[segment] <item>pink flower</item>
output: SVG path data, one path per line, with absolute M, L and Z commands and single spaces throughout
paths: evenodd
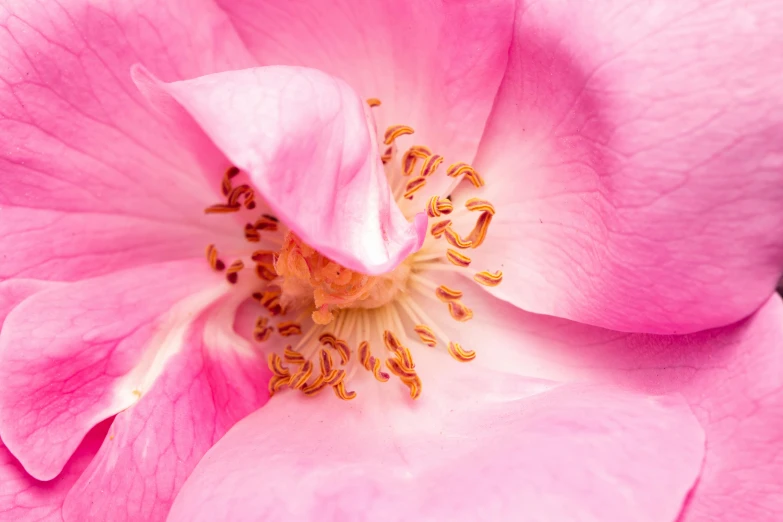
M 0 438 L 0 520 L 239 520 L 316 519 L 739 520 L 772 520 L 781 510 L 783 407 L 783 304 L 771 293 L 781 272 L 783 201 L 781 174 L 780 6 L 759 1 L 722 4 L 490 0 L 337 2 L 77 0 L 61 3 L 17 2 L 0 7 L 2 182 L 0 189 Z

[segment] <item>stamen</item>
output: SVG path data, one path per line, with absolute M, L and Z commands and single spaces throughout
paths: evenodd
M 493 216 L 493 214 L 489 212 L 483 212 L 479 217 L 474 228 L 468 236 L 468 241 L 472 243 L 472 247 L 476 248 L 482 244 L 486 236 L 488 228 Z
M 434 332 L 430 328 L 423 324 L 419 324 L 414 327 L 414 331 L 418 334 L 421 341 L 425 344 L 430 347 L 434 347 L 438 344 Z
M 410 127 L 405 125 L 395 125 L 387 128 L 384 135 L 384 145 L 391 145 L 395 139 L 399 138 L 400 136 L 413 134 L 414 130 Z
M 389 351 L 396 352 L 402 349 L 402 346 L 399 340 L 392 332 L 388 330 L 384 330 L 383 335 L 383 340 L 386 347 Z
M 484 182 L 481 176 L 469 165 L 463 162 L 459 162 L 451 165 L 447 170 L 447 176 L 456 178 L 463 174 L 465 178 L 470 180 L 474 187 L 478 188 L 484 185 Z
M 448 350 L 451 356 L 455 359 L 461 362 L 468 362 L 473 360 L 476 356 L 476 352 L 471 350 L 465 350 L 457 343 L 450 342 L 449 345 Z
M 376 107 L 381 105 L 381 101 L 379 99 L 375 98 L 368 98 L 366 101 L 367 103 L 371 108 Z
M 432 196 L 429 201 L 427 207 L 427 213 L 429 217 L 438 217 L 442 214 L 449 214 L 453 211 L 453 207 L 452 203 L 448 200 L 442 200 L 437 196 Z
M 404 176 L 410 176 L 413 172 L 417 159 L 425 160 L 433 154 L 427 146 L 414 145 L 403 155 L 402 164 L 402 171 Z
M 268 367 L 275 375 L 283 377 L 290 376 L 290 373 L 286 367 L 284 366 L 280 356 L 273 352 L 269 354 L 268 359 Z
M 443 156 L 435 154 L 426 159 L 426 160 L 423 164 L 421 170 L 420 175 L 425 178 L 431 175 L 436 171 L 438 167 L 443 161 Z
M 503 275 L 501 271 L 497 271 L 493 273 L 488 271 L 481 271 L 474 275 L 474 281 L 485 286 L 492 287 L 499 285 L 501 283 Z
M 444 285 L 442 285 L 435 289 L 435 294 L 442 302 L 446 303 L 457 300 L 461 299 L 463 295 L 461 291 L 452 289 Z
M 346 391 L 345 386 L 343 382 L 339 382 L 337 385 L 333 385 L 333 389 L 338 397 L 343 400 L 351 400 L 356 397 L 356 393 L 353 391 Z
M 390 379 L 390 375 L 387 373 L 382 371 L 382 367 L 381 360 L 372 356 L 369 359 L 369 365 L 374 377 L 374 378 L 380 382 L 386 382 Z
M 448 306 L 451 317 L 460 322 L 465 322 L 473 318 L 473 313 L 471 309 L 466 306 L 460 301 L 449 301 Z
M 249 242 L 259 242 L 261 237 L 259 233 L 252 224 L 249 223 L 245 225 L 244 231 L 245 237 Z
M 271 281 L 276 280 L 277 276 L 276 272 L 272 269 L 270 269 L 267 265 L 257 264 L 256 267 L 256 273 L 259 278 L 265 281 Z
M 468 267 L 471 262 L 470 258 L 452 249 L 447 249 L 446 254 L 447 259 L 454 265 L 461 267 Z
M 446 229 L 450 226 L 452 220 L 446 219 L 435 224 L 431 227 L 430 232 L 434 238 L 440 238 L 444 234 Z
M 304 357 L 300 352 L 294 351 L 290 345 L 287 345 L 284 351 L 284 358 L 286 362 L 299 364 L 303 364 L 305 361 Z
M 410 395 L 411 399 L 416 400 L 420 396 L 422 388 L 422 384 L 420 378 L 417 376 L 409 379 L 402 379 L 402 382 L 408 387 L 410 391 Z
M 386 151 L 381 155 L 381 159 L 384 164 L 391 160 L 393 156 L 393 147 L 391 146 L 386 149 Z
M 274 232 L 278 230 L 278 220 L 272 216 L 265 214 L 258 218 L 254 224 L 255 230 L 265 230 L 270 232 Z
M 277 327 L 278 331 L 281 336 L 286 337 L 296 335 L 301 335 L 302 332 L 300 324 L 293 321 L 288 321 L 279 323 Z
M 238 272 L 244 269 L 244 263 L 240 260 L 236 260 L 227 268 L 226 273 L 226 277 L 228 281 L 232 284 L 236 283 L 238 279 Z
M 275 375 L 270 380 L 268 386 L 268 390 L 271 397 L 276 393 L 283 387 L 289 383 L 292 377 L 288 376 L 284 377 Z
M 231 191 L 232 187 L 231 179 L 238 175 L 240 171 L 237 167 L 231 166 L 225 171 L 223 179 L 221 185 L 221 191 L 224 196 L 228 196 Z
M 319 375 L 313 383 L 302 388 L 301 391 L 307 396 L 313 396 L 325 389 L 328 384 L 325 379 L 324 375 Z
M 320 352 L 320 363 L 321 373 L 325 375 L 329 373 L 332 369 L 333 365 L 333 361 L 331 356 L 327 350 L 321 349 Z
M 426 178 L 420 176 L 415 178 L 408 182 L 405 188 L 405 192 L 403 196 L 409 200 L 413 199 L 414 194 L 426 185 Z
M 254 192 L 249 185 L 243 184 L 232 189 L 228 196 L 228 205 L 239 205 L 239 199 L 244 196 L 243 201 L 246 209 L 251 210 L 255 208 L 254 196 Z
M 358 349 L 360 362 L 365 369 L 370 370 L 370 358 L 371 356 L 369 348 L 369 343 L 366 341 L 362 341 L 359 345 Z
M 466 208 L 471 211 L 484 211 L 488 212 L 493 215 L 495 214 L 495 210 L 493 205 L 488 201 L 477 198 L 470 198 L 465 204 Z
M 218 257 L 218 253 L 216 248 L 213 244 L 209 244 L 206 249 L 206 254 L 208 262 L 211 268 L 216 271 L 221 271 L 225 269 L 225 264 Z
M 233 205 L 223 204 L 216 204 L 208 207 L 203 211 L 207 214 L 230 213 L 239 211 L 241 207 L 237 204 Z
M 448 243 L 455 247 L 462 249 L 470 248 L 473 244 L 471 240 L 464 240 L 449 226 L 447 226 L 444 231 L 444 234 Z
M 407 368 L 396 359 L 394 358 L 388 358 L 386 361 L 386 366 L 388 367 L 392 374 L 401 378 L 412 378 L 417 376 L 416 372 L 414 370 Z
M 264 342 L 269 339 L 273 331 L 273 328 L 267 327 L 268 321 L 267 317 L 260 316 L 257 320 L 255 325 L 254 332 L 254 339 L 258 342 Z
M 305 387 L 307 381 L 310 377 L 313 370 L 313 366 L 312 362 L 308 360 L 303 363 L 300 367 L 298 371 L 292 375 L 289 385 L 291 389 L 301 389 Z
M 350 360 L 350 356 L 351 352 L 349 347 L 343 340 L 338 340 L 334 342 L 333 348 L 337 350 L 340 355 L 341 359 L 341 364 L 344 365 Z

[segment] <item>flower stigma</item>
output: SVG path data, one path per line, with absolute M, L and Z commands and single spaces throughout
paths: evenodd
M 264 343 L 274 336 L 297 339 L 282 350 L 269 350 L 266 361 L 273 375 L 269 383 L 270 396 L 289 388 L 311 397 L 330 387 L 338 398 L 349 401 L 357 396 L 349 384 L 360 372 L 382 384 L 394 378 L 407 388 L 412 399 L 417 399 L 423 391 L 411 348 L 413 339 L 432 349 L 444 348 L 459 363 L 474 360 L 477 352 L 463 347 L 443 331 L 416 299 L 423 297 L 447 309 L 452 320 L 462 323 L 472 320 L 473 312 L 462 300 L 463 292 L 434 280 L 444 272 L 469 273 L 476 284 L 492 287 L 502 283 L 502 271 L 474 271 L 469 251 L 482 245 L 496 210 L 489 201 L 470 197 L 461 208 L 456 208 L 450 195 L 460 182 L 477 190 L 486 183 L 470 164 L 459 162 L 443 168 L 444 158 L 423 145 L 413 144 L 400 153 L 399 141 L 414 134 L 414 129 L 405 125 L 391 125 L 384 131 L 381 158 L 393 195 L 408 220 L 423 208 L 431 219 L 424 245 L 390 272 L 375 277 L 351 270 L 319 253 L 291 231 L 273 215 L 258 210 L 254 192 L 250 184 L 236 182 L 245 175 L 233 165 L 225 171 L 220 187 L 224 200 L 205 209 L 206 214 L 238 214 L 249 249 L 231 259 L 221 256 L 215 244 L 206 246 L 206 260 L 214 271 L 224 273 L 227 283 L 248 294 L 260 308 L 252 336 L 257 343 Z M 440 170 L 445 176 L 433 190 L 426 190 Z M 456 230 L 469 221 L 473 228 L 465 235 Z M 367 99 L 369 107 L 379 107 L 381 100 Z

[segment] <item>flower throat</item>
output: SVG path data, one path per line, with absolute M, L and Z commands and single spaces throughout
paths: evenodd
M 267 361 L 273 376 L 268 385 L 272 396 L 286 388 L 313 396 L 330 387 L 339 399 L 350 400 L 358 395 L 347 386 L 358 372 L 366 372 L 369 378 L 382 382 L 388 382 L 393 376 L 408 389 L 411 398 L 416 399 L 422 394 L 422 381 L 416 370 L 413 354 L 409 347 L 418 342 L 434 349 L 442 344 L 453 358 L 461 362 L 473 361 L 477 354 L 452 340 L 413 297 L 424 297 L 445 306 L 453 320 L 463 324 L 473 318 L 473 311 L 462 302 L 463 292 L 432 280 L 440 273 L 472 271 L 469 252 L 483 243 L 496 210 L 491 203 L 479 198 L 468 199 L 462 208 L 456 209 L 449 195 L 461 181 L 477 189 L 484 185 L 484 179 L 467 163 L 454 163 L 444 172 L 451 180 L 445 193 L 432 193 L 422 197 L 444 160 L 424 145 L 412 145 L 400 156 L 397 145 L 399 138 L 415 133 L 412 127 L 394 124 L 385 131 L 381 159 L 397 204 L 412 203 L 436 221 L 431 224 L 422 249 L 406 258 L 397 268 L 383 275 L 371 276 L 351 270 L 319 253 L 286 228 L 275 216 L 265 213 L 253 216 L 256 206 L 254 190 L 246 183 L 234 183 L 242 173 L 232 166 L 225 173 L 220 186 L 225 201 L 205 208 L 207 214 L 237 214 L 246 219 L 242 232 L 249 245 L 248 251 L 227 265 L 220 257 L 215 245 L 207 245 L 206 258 L 213 270 L 225 273 L 226 280 L 240 291 L 246 291 L 260 307 L 254 330 L 254 341 L 265 344 L 273 335 L 298 338 L 280 351 L 268 350 Z M 497 286 L 502 280 L 502 273 L 483 270 L 472 274 L 474 282 L 486 286 Z M 475 224 L 464 237 L 455 230 L 456 226 L 471 221 Z M 369 107 L 380 106 L 380 100 L 368 99 Z M 250 271 L 254 273 L 248 280 L 244 274 Z

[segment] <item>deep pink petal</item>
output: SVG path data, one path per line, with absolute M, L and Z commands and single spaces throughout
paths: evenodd
M 29 476 L 21 465 L 0 442 L 0 520 L 11 522 L 62 522 L 62 505 L 68 492 L 96 453 L 110 425 L 109 420 L 90 431 L 69 460 L 60 476 L 50 482 L 40 482 Z
M 726 324 L 744 317 L 762 304 L 773 290 L 783 267 L 783 131 L 783 92 L 780 88 L 783 4 L 769 1 L 684 2 L 579 2 L 558 0 L 543 2 L 520 2 L 509 65 L 477 162 L 488 183 L 483 195 L 498 208 L 486 243 L 474 252 L 474 264 L 505 271 L 504 283 L 491 291 L 525 309 L 626 331 L 684 333 Z
M 539 381 L 487 372 L 477 378 L 444 371 L 439 379 L 426 379 L 427 392 L 416 404 L 389 395 L 383 403 L 370 394 L 362 395 L 348 406 L 329 394 L 311 400 L 290 394 L 273 398 L 266 406 L 237 425 L 203 459 L 184 486 L 171 511 L 169 522 L 227 520 L 261 521 L 290 520 L 411 520 L 579 520 L 583 521 L 674 520 L 698 474 L 703 454 L 703 434 L 689 409 L 678 397 L 650 398 L 604 388 L 556 386 Z
M 202 209 L 213 202 L 214 188 L 205 183 L 199 171 L 225 169 L 223 156 L 205 157 L 182 146 L 175 134 L 158 122 L 131 80 L 130 66 L 140 62 L 168 81 L 245 66 L 253 63 L 225 15 L 210 0 L 156 2 L 144 0 L 110 0 L 67 2 L 5 2 L 0 9 L 0 177 L 0 250 L 5 254 L 0 269 L 0 279 L 17 276 L 68 280 L 105 273 L 151 259 L 162 261 L 184 257 L 176 250 L 200 228 L 219 226 L 215 220 L 205 221 Z M 147 245 L 140 241 L 146 235 L 152 239 Z M 96 241 L 107 243 L 96 249 Z M 106 263 L 96 262 L 101 255 Z
M 420 213 L 413 223 L 408 223 L 394 201 L 383 170 L 367 106 L 346 83 L 319 71 L 297 67 L 264 67 L 216 74 L 163 85 L 142 68 L 134 70 L 135 79 L 162 111 L 173 116 L 179 127 L 188 130 L 198 124 L 231 162 L 247 173 L 276 215 L 308 244 L 343 265 L 370 274 L 388 271 L 421 246 L 426 228 L 426 216 Z M 163 91 L 175 99 L 187 113 L 166 102 Z
M 117 522 L 144 520 L 151 522 L 164 520 L 179 488 L 202 456 L 234 423 L 265 403 L 268 398 L 267 385 L 269 371 L 261 354 L 251 349 L 248 342 L 231 334 L 234 308 L 224 309 L 223 303 L 219 303 L 189 327 L 182 352 L 174 355 L 152 387 L 130 408 L 118 414 L 98 454 L 70 492 L 64 507 L 64 522 L 79 522 L 87 520 L 110 520 Z
M 465 347 L 478 351 L 474 364 L 551 379 L 621 385 L 645 393 L 682 393 L 706 432 L 707 448 L 704 468 L 681 522 L 745 520 L 776 522 L 783 509 L 783 414 L 783 301 L 775 295 L 752 317 L 735 325 L 687 336 L 667 336 L 623 333 L 524 312 L 507 303 L 481 300 L 483 291 L 467 285 L 459 288 L 465 292 L 464 302 L 472 307 L 475 315 L 460 331 L 458 338 Z
M 383 104 L 374 111 L 381 125 L 408 124 L 416 130 L 415 141 L 429 146 L 451 161 L 472 161 L 506 64 L 513 19 L 513 0 L 504 0 L 423 2 L 416 0 L 343 0 L 324 2 L 317 0 L 300 0 L 285 2 L 246 0 L 219 0 L 256 59 L 263 65 L 297 65 L 316 68 L 343 79 L 364 98 L 379 98 Z
M 224 290 L 218 276 L 211 274 L 205 261 L 191 262 L 180 262 L 148 266 L 69 284 L 62 284 L 35 294 L 14 309 L 5 320 L 0 338 L 0 380 L 3 384 L 3 392 L 0 396 L 0 433 L 5 444 L 35 479 L 48 480 L 57 475 L 87 432 L 96 424 L 136 402 L 135 390 L 146 390 L 165 361 L 163 354 L 177 354 L 176 329 L 194 320 L 187 315 L 206 305 Z M 203 294 L 212 285 L 209 295 Z

